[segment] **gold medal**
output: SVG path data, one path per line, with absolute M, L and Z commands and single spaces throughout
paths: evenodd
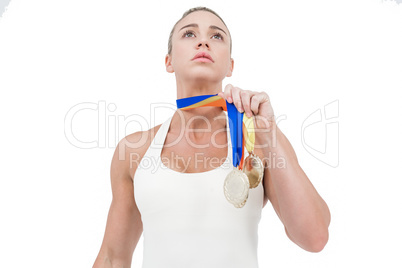
M 247 175 L 237 168 L 234 168 L 226 177 L 224 184 L 224 193 L 227 200 L 231 203 L 237 208 L 240 208 L 244 206 L 246 202 L 248 197 L 250 184 Z
M 246 148 L 249 154 L 245 160 L 244 159 L 242 170 L 247 175 L 250 184 L 250 188 L 254 188 L 258 186 L 262 179 L 264 172 L 264 168 L 263 163 L 260 158 L 256 155 L 254 153 L 255 136 L 253 118 L 248 116 L 244 115 L 244 123 L 245 129 L 244 133 L 246 144 Z
M 224 194 L 227 200 L 239 209 L 244 206 L 248 198 L 250 188 L 254 188 L 258 186 L 263 176 L 264 168 L 263 164 L 259 157 L 254 155 L 253 151 L 255 142 L 255 132 L 253 116 L 249 117 L 245 114 L 241 115 L 233 103 L 229 103 L 223 98 L 216 94 L 212 95 L 203 95 L 177 99 L 176 102 L 178 108 L 182 110 L 187 110 L 199 107 L 210 106 L 219 107 L 228 112 L 230 130 L 232 143 L 233 161 L 234 170 L 227 174 L 224 184 Z M 244 159 L 244 144 L 249 154 L 248 158 Z
M 258 186 L 262 179 L 264 172 L 264 168 L 263 163 L 260 158 L 251 151 L 245 160 L 244 159 L 243 171 L 247 176 L 249 180 L 250 188 L 254 188 Z

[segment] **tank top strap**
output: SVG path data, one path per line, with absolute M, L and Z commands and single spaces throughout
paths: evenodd
M 166 138 L 170 125 L 173 115 L 172 115 L 164 122 L 162 124 L 155 135 L 152 141 L 146 154 L 147 156 L 151 156 L 156 158 L 154 159 L 158 159 L 163 148 Z

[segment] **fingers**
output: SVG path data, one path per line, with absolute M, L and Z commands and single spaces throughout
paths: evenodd
M 266 97 L 263 92 L 255 92 L 247 90 L 243 90 L 230 84 L 227 84 L 223 92 L 218 93 L 219 96 L 225 99 L 230 103 L 233 103 L 239 112 L 241 113 L 245 112 L 246 116 L 251 117 L 258 114 L 259 108 L 260 103 L 266 99 Z
M 251 98 L 256 94 L 252 92 L 247 90 L 242 90 L 244 91 L 240 91 L 240 93 L 242 104 L 244 111 L 248 118 L 253 116 L 253 113 L 251 109 Z
M 236 87 L 232 87 L 231 90 L 231 96 L 233 100 L 233 103 L 237 109 L 240 113 L 243 113 L 244 111 L 240 94 L 240 88 Z
M 252 96 L 251 101 L 250 108 L 255 115 L 258 114 L 259 102 L 260 104 L 259 98 L 259 94 L 255 94 L 257 95 Z
M 240 88 L 236 87 L 232 87 L 231 90 L 233 102 L 236 107 L 240 113 L 241 113 L 245 112 L 248 117 L 252 117 L 252 113 L 250 104 L 251 100 L 251 98 L 254 94 L 253 92 L 246 90 L 241 90 Z
M 258 114 L 259 110 L 259 106 L 263 103 L 267 101 L 269 101 L 269 99 L 268 95 L 264 92 L 260 92 L 255 94 L 254 94 L 251 99 L 251 110 L 252 110 L 254 114 Z
M 224 93 L 224 98 L 230 103 L 234 102 L 233 101 L 232 95 L 232 91 L 233 85 L 229 84 L 225 86 L 224 92 L 223 95 Z

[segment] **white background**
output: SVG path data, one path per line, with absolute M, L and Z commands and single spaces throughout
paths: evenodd
M 111 199 L 110 164 L 116 142 L 128 134 L 162 123 L 173 113 L 172 109 L 151 111 L 150 103 L 169 103 L 175 106 L 176 90 L 174 74 L 166 73 L 164 63 L 169 33 L 174 24 L 188 8 L 207 5 L 223 17 L 232 35 L 235 66 L 233 76 L 224 80 L 223 86 L 229 83 L 244 89 L 268 92 L 276 115 L 283 117 L 278 125 L 292 143 L 302 167 L 331 210 L 330 240 L 321 253 L 308 253 L 287 238 L 282 225 L 270 204 L 264 208 L 259 229 L 259 267 L 402 267 L 400 255 L 402 234 L 400 169 L 402 142 L 401 102 L 402 78 L 402 5 L 392 1 L 371 0 L 245 1 L 166 1 L 12 0 L 0 20 L 1 163 L 0 176 L 0 259 L 3 267 L 92 267 L 101 245 Z M 74 106 L 83 103 L 114 105 L 115 109 L 105 111 L 109 120 L 98 118 L 98 110 L 77 113 L 70 128 L 79 141 L 100 141 L 95 148 L 85 149 L 74 146 L 65 133 L 65 117 Z M 302 141 L 303 122 L 313 113 L 331 103 L 337 104 L 331 127 L 327 127 L 325 119 L 307 130 Z M 128 118 L 132 115 L 142 116 L 147 124 L 130 123 L 118 127 L 112 123 L 119 117 Z M 142 266 L 142 237 L 133 255 L 133 268 Z M 323 151 L 313 156 L 310 147 Z M 324 157 L 336 165 L 325 163 Z

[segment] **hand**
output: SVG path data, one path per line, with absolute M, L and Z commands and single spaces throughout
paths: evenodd
M 218 95 L 226 100 L 230 103 L 233 103 L 239 112 L 241 113 L 245 112 L 246 117 L 250 117 L 254 116 L 254 120 L 255 130 L 259 129 L 261 131 L 256 131 L 256 140 L 258 135 L 259 134 L 266 135 L 265 132 L 271 132 L 275 126 L 275 121 L 273 108 L 272 108 L 269 97 L 267 93 L 263 91 L 259 92 L 247 90 L 243 90 L 230 84 L 227 84 L 223 92 L 218 93 Z

